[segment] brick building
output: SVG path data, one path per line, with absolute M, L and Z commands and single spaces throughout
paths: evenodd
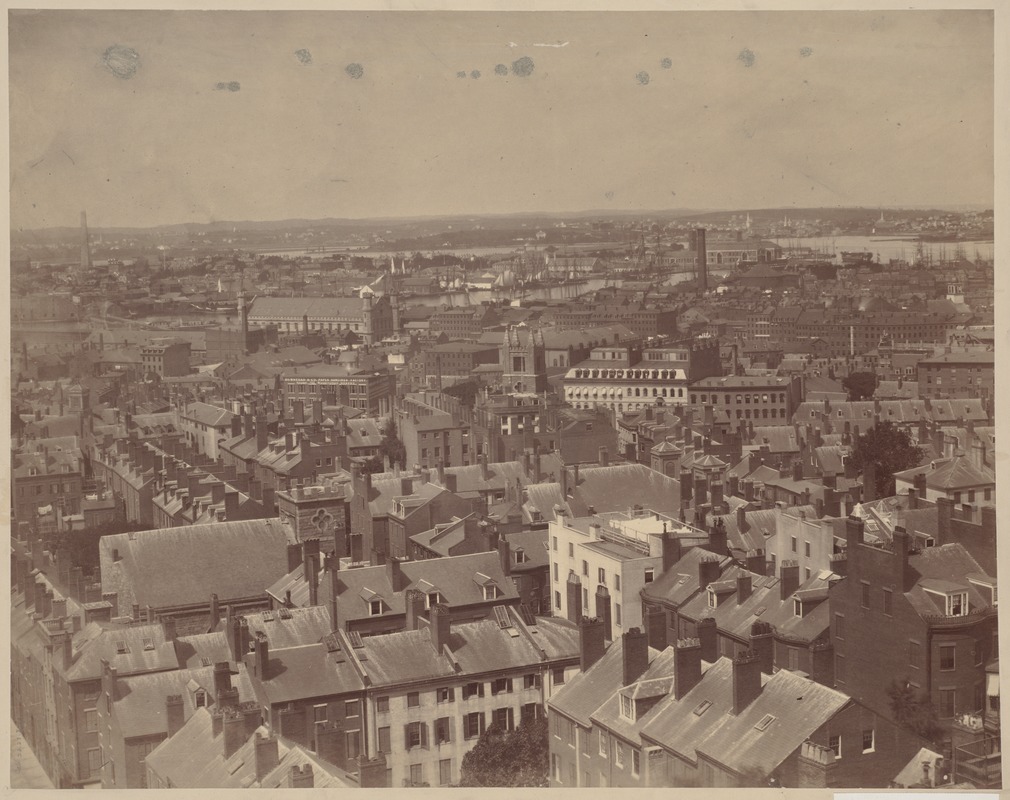
M 920 397 L 943 399 L 978 398 L 985 400 L 994 397 L 995 365 L 995 355 L 992 350 L 972 352 L 950 353 L 920 360 L 917 364 L 918 393 Z

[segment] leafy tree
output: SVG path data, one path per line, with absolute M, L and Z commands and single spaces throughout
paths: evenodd
M 843 378 L 842 383 L 843 388 L 847 390 L 850 402 L 872 398 L 877 386 L 877 377 L 874 372 L 863 371 L 851 372 L 847 377 Z
M 464 406 L 472 408 L 479 389 L 477 382 L 472 380 L 468 380 L 453 385 L 443 389 L 441 393 L 458 398 Z
M 69 551 L 72 564 L 80 567 L 86 572 L 99 568 L 99 542 L 101 537 L 126 532 L 151 530 L 151 526 L 119 520 L 114 521 L 77 531 L 58 534 L 55 543 L 59 549 Z
M 383 457 L 388 457 L 390 464 L 398 464 L 402 467 L 405 467 L 406 457 L 405 447 L 402 441 L 399 439 L 394 418 L 391 415 L 382 432 L 383 436 L 379 446 L 379 452 L 380 464 Z
M 487 729 L 471 751 L 465 755 L 461 767 L 461 787 L 545 787 L 549 785 L 549 749 L 547 720 L 544 716 L 536 719 L 527 717 L 514 731 L 506 731 L 494 723 Z
M 889 420 L 878 424 L 858 437 L 851 457 L 857 470 L 862 471 L 868 463 L 874 463 L 876 471 L 875 478 L 876 494 L 877 498 L 894 496 L 895 488 L 894 473 L 916 466 L 922 460 L 923 454 L 921 449 L 913 444 L 907 431 L 896 427 Z
M 901 680 L 893 679 L 887 688 L 892 714 L 897 723 L 933 743 L 938 743 L 943 735 L 943 729 L 938 720 L 936 711 L 926 693 L 916 693 L 906 678 Z

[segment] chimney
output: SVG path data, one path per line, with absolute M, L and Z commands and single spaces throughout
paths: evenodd
M 604 621 L 597 617 L 587 617 L 583 616 L 578 622 L 580 649 L 580 668 L 583 673 L 587 671 L 602 657 L 606 650 L 604 625 Z
M 478 457 L 481 474 L 481 480 L 485 482 L 489 481 L 489 473 L 487 461 L 487 456 L 485 453 L 481 453 Z
M 793 481 L 798 482 L 803 481 L 803 464 L 799 461 L 795 461 L 792 466 L 792 477 Z M 825 483 L 826 481 L 826 475 L 825 477 Z
M 856 545 L 864 543 L 864 524 L 862 519 L 850 515 L 846 520 L 847 553 L 850 560 L 854 559 Z
M 708 545 L 706 549 L 720 556 L 728 554 L 728 534 L 724 522 L 718 517 L 710 527 Z
M 265 416 L 257 416 L 255 422 L 256 446 L 258 453 L 266 449 L 268 442 L 268 433 L 267 422 Z
M 741 534 L 745 533 L 749 528 L 746 518 L 746 506 L 739 506 L 736 511 L 737 528 Z
M 311 763 L 306 763 L 300 767 L 294 764 L 290 768 L 289 783 L 291 788 L 295 789 L 300 788 L 314 788 L 314 778 L 313 767 Z
M 424 593 L 416 589 L 408 589 L 405 594 L 406 623 L 405 624 L 406 630 L 417 630 L 425 608 L 425 597 Z
M 864 464 L 862 485 L 863 489 L 862 498 L 862 502 L 872 502 L 877 499 L 876 484 L 876 463 L 869 461 Z M 925 478 L 923 475 L 922 497 L 925 497 Z M 920 485 L 916 482 L 916 489 Z
M 681 469 L 679 475 L 680 497 L 680 506 L 683 509 L 690 505 L 693 494 L 693 482 L 692 473 L 688 470 Z
M 267 638 L 262 632 L 257 632 L 255 643 L 255 649 L 253 661 L 254 671 L 255 676 L 262 680 L 266 679 L 269 663 L 269 646 Z
M 698 562 L 699 580 L 699 591 L 705 591 L 708 585 L 718 579 L 721 573 L 720 568 L 720 558 L 704 558 Z
M 220 621 L 220 609 L 218 596 L 216 593 L 212 593 L 210 597 L 209 610 L 209 623 L 208 628 L 211 632 L 216 628 Z
M 821 517 L 826 516 L 836 518 L 841 516 L 840 494 L 834 488 L 824 487 L 824 499 L 820 501 L 822 510 Z
M 726 488 L 725 492 L 727 497 L 734 497 L 739 495 L 739 477 L 736 475 L 728 475 L 726 481 Z
M 780 563 L 780 600 L 785 601 L 794 593 L 800 584 L 799 575 L 799 565 L 797 561 L 793 560 L 787 560 Z
M 185 722 L 185 713 L 182 695 L 168 695 L 166 698 L 166 709 L 167 731 L 168 738 L 174 736 L 183 726 Z
M 682 543 L 675 533 L 670 531 L 664 530 L 662 537 L 662 572 L 666 572 L 682 559 Z
M 600 583 L 597 587 L 595 598 L 596 606 L 596 617 L 602 621 L 604 639 L 607 641 L 613 641 L 612 628 L 612 618 L 611 599 L 608 588 Z
M 674 698 L 680 700 L 700 682 L 702 676 L 701 665 L 702 658 L 700 641 L 696 638 L 678 640 L 675 647 L 674 660 Z
M 361 753 L 357 758 L 359 781 L 359 788 L 389 788 L 386 779 L 386 765 L 385 756 L 380 752 L 371 760 Z
M 739 715 L 761 694 L 761 665 L 757 655 L 750 650 L 739 654 L 733 659 L 732 671 L 733 715 Z
M 737 575 L 737 588 L 736 592 L 738 605 L 743 603 L 752 595 L 752 577 L 750 573 Z
M 922 499 L 927 499 L 927 494 L 926 477 L 924 473 L 917 473 L 914 477 L 913 481 L 919 498 Z
M 176 619 L 172 617 L 163 617 L 161 620 L 163 630 L 163 634 L 166 641 L 174 642 L 177 637 Z
M 503 572 L 506 576 L 510 576 L 512 569 L 512 555 L 508 540 L 503 534 L 498 540 L 497 548 L 501 565 Z
M 567 610 L 567 618 L 573 622 L 579 620 L 585 611 L 582 607 L 582 590 L 581 581 L 574 571 L 570 571 L 567 580 L 566 588 Z
M 225 517 L 226 521 L 237 521 L 239 516 L 239 493 L 235 491 L 224 493 Z
M 829 559 L 829 569 L 836 575 L 843 577 L 847 575 L 847 557 L 846 553 L 838 553 L 830 555 Z
M 231 690 L 232 686 L 230 664 L 228 661 L 215 663 L 213 675 L 215 692 L 215 697 L 219 698 L 222 692 Z
M 707 480 L 704 476 L 696 475 L 694 478 L 694 500 L 696 506 L 701 505 L 707 502 Z
M 645 624 L 649 646 L 659 651 L 665 650 L 667 646 L 667 616 L 665 611 L 662 607 L 656 606 L 650 606 L 646 608 L 645 617 Z
M 712 664 L 719 658 L 718 645 L 718 636 L 717 627 L 715 619 L 710 616 L 699 621 L 696 626 L 697 637 L 699 642 L 701 659 Z
M 305 576 L 308 587 L 308 606 L 315 606 L 319 605 L 319 598 L 318 594 L 319 582 L 319 554 L 308 553 L 305 557 Z
M 751 624 L 750 641 L 750 649 L 757 657 L 760 667 L 760 671 L 770 675 L 774 670 L 774 645 L 771 624 L 759 621 Z
M 623 675 L 622 686 L 627 686 L 633 683 L 648 669 L 649 663 L 648 642 L 646 633 L 638 628 L 632 628 L 622 635 Z
M 724 502 L 724 487 L 722 481 L 712 481 L 710 486 L 711 500 L 713 511 L 713 513 L 722 513 Z
M 609 458 L 608 449 L 605 447 L 600 447 L 598 453 L 598 461 L 599 465 L 604 467 L 609 465 Z
M 244 717 L 242 713 L 232 708 L 224 708 L 222 713 L 224 753 L 224 758 L 228 759 L 241 748 L 246 739 L 244 721 Z
M 892 536 L 892 543 L 894 557 L 893 564 L 893 580 L 897 587 L 899 592 L 905 592 L 905 576 L 907 571 L 910 543 L 911 538 L 903 526 L 895 526 Z
M 256 732 L 254 740 L 254 763 L 256 780 L 261 781 L 279 765 L 278 741 L 275 735 L 265 736 Z M 309 767 L 311 776 L 311 765 Z
M 747 551 L 745 557 L 747 570 L 755 574 L 763 576 L 767 575 L 767 564 L 764 550 L 759 548 L 754 550 Z
M 442 654 L 444 648 L 448 645 L 450 634 L 450 622 L 449 607 L 444 604 L 440 603 L 432 606 L 429 613 L 432 643 L 437 654 Z
M 391 586 L 394 593 L 402 590 L 404 586 L 404 579 L 400 558 L 393 556 L 389 556 L 385 562 L 387 579 Z
M 227 630 L 232 660 L 241 661 L 249 649 L 249 632 L 247 620 L 243 617 L 230 617 L 227 623 Z

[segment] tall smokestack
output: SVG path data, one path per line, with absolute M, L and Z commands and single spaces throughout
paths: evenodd
M 86 212 L 82 210 L 80 219 L 81 221 L 81 234 L 82 238 L 81 245 L 81 268 L 86 270 L 92 268 L 92 262 L 90 250 L 90 244 L 86 216 Z
M 702 293 L 708 290 L 707 270 L 706 229 L 700 228 L 695 231 L 695 235 L 697 266 L 697 275 L 699 288 Z

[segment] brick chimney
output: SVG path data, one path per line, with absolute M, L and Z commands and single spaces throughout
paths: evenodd
M 441 654 L 444 647 L 448 645 L 450 636 L 450 618 L 449 607 L 444 604 L 440 603 L 432 606 L 429 613 L 432 644 L 437 654 Z
M 694 476 L 694 498 L 696 506 L 701 505 L 707 502 L 707 479 L 703 476 Z
M 405 594 L 405 605 L 406 615 L 405 630 L 418 630 L 419 626 L 419 621 L 423 618 L 426 602 L 425 594 L 421 591 L 416 589 L 408 589 Z
M 230 690 L 232 686 L 230 665 L 229 661 L 215 662 L 213 675 L 214 683 L 214 694 L 216 698 L 220 697 L 222 691 Z
M 899 592 L 905 592 L 905 578 L 908 566 L 909 550 L 911 543 L 911 538 L 903 526 L 895 526 L 892 536 L 893 562 L 893 580 Z
M 484 453 L 480 453 L 478 457 L 481 475 L 481 480 L 485 482 L 489 480 L 489 472 L 487 460 L 487 455 Z
M 166 708 L 167 734 L 169 738 L 175 735 L 183 726 L 185 722 L 185 713 L 182 695 L 168 695 L 166 698 Z
M 714 557 L 710 558 L 704 558 L 698 562 L 699 582 L 699 590 L 704 591 L 709 584 L 719 579 L 720 574 L 720 559 Z
M 752 577 L 750 573 L 738 574 L 736 582 L 737 586 L 736 593 L 738 605 L 744 603 L 752 595 Z
M 290 768 L 289 780 L 290 788 L 314 788 L 314 777 L 313 768 L 311 763 L 306 763 L 300 767 L 294 764 Z
M 497 548 L 503 573 L 507 576 L 511 576 L 513 558 L 509 543 L 506 537 L 503 535 L 498 538 Z
M 718 647 L 718 635 L 716 622 L 714 618 L 708 617 L 698 621 L 696 628 L 697 637 L 699 641 L 702 660 L 713 663 L 719 658 Z
M 645 618 L 644 622 L 647 634 L 649 646 L 657 650 L 662 651 L 666 649 L 667 645 L 667 617 L 666 612 L 662 607 L 656 606 L 648 606 L 645 611 Z
M 913 483 L 919 498 L 922 499 L 927 499 L 927 492 L 926 475 L 923 473 L 917 473 L 913 479 Z
M 387 578 L 394 592 L 401 591 L 406 583 L 402 571 L 402 567 L 400 559 L 394 556 L 389 556 L 385 562 Z
M 746 569 L 755 574 L 763 576 L 767 574 L 767 564 L 764 550 L 759 548 L 754 550 L 748 550 L 745 556 L 746 562 Z
M 612 618 L 611 597 L 608 588 L 602 584 L 598 585 L 595 597 L 596 609 L 596 617 L 600 619 L 603 623 L 604 637 L 605 641 L 613 641 L 612 628 Z
M 254 764 L 256 780 L 261 781 L 279 765 L 278 739 L 274 736 L 264 736 L 259 733 L 255 733 L 254 744 Z
M 771 675 L 774 669 L 774 644 L 771 624 L 759 621 L 751 624 L 750 639 L 750 649 L 758 658 L 761 672 Z
M 360 788 L 389 788 L 386 779 L 386 763 L 385 756 L 379 752 L 375 757 L 370 759 L 363 754 L 359 754 L 357 761 Z
M 736 656 L 733 660 L 732 669 L 732 688 L 733 700 L 732 715 L 739 715 L 761 694 L 761 666 L 758 656 L 751 651 L 744 651 Z
M 589 670 L 604 654 L 606 650 L 606 645 L 604 635 L 604 621 L 597 617 L 583 617 L 578 621 L 580 651 L 580 669 L 583 673 Z
M 319 553 L 308 553 L 305 557 L 305 576 L 308 589 L 308 606 L 319 606 Z
M 609 465 L 609 455 L 607 447 L 600 447 L 598 451 L 598 461 L 599 465 L 605 467 Z
M 792 480 L 798 482 L 803 480 L 803 466 L 801 462 L 795 461 L 792 466 Z
M 638 628 L 632 628 L 622 635 L 623 675 L 622 686 L 627 686 L 633 683 L 647 670 L 649 665 L 648 650 L 648 641 L 646 633 Z
M 208 630 L 212 631 L 216 628 L 220 621 L 220 608 L 218 595 L 215 593 L 210 594 L 209 611 Z
M 252 660 L 254 675 L 261 680 L 265 680 L 267 676 L 269 665 L 269 645 L 266 636 L 261 632 L 257 632 L 255 643 L 255 649 Z
M 568 576 L 566 586 L 567 612 L 567 618 L 572 621 L 576 621 L 581 618 L 584 612 L 582 605 L 582 588 L 580 580 L 574 571 L 570 571 Z
M 664 530 L 662 537 L 662 572 L 666 572 L 682 559 L 682 543 L 675 533 L 670 531 Z
M 864 464 L 862 482 L 862 502 L 872 502 L 877 499 L 876 484 L 876 464 L 871 461 Z M 921 496 L 925 498 L 925 476 L 923 476 L 922 484 L 922 492 Z M 915 479 L 918 480 L 918 475 Z M 918 489 L 918 482 L 916 486 Z
M 864 539 L 864 523 L 862 519 L 850 515 L 846 520 L 847 553 L 850 561 L 855 557 L 856 550 L 856 546 L 863 543 Z
M 314 730 L 314 752 L 323 760 L 335 765 L 342 763 L 345 756 L 343 741 L 344 733 L 342 727 L 334 721 L 316 723 Z
M 707 549 L 712 552 L 720 556 L 726 555 L 728 551 L 728 533 L 725 524 L 721 518 L 716 518 L 709 530 L 709 539 Z
M 227 759 L 240 749 L 246 739 L 243 714 L 234 708 L 224 708 L 222 712 L 223 740 L 223 757 Z
M 787 560 L 780 563 L 780 600 L 785 601 L 794 593 L 799 586 L 800 582 L 799 577 L 799 565 L 797 561 L 793 560 Z
M 682 698 L 701 681 L 702 674 L 701 665 L 702 657 L 700 640 L 696 638 L 678 640 L 675 645 L 674 664 L 674 697 L 678 700 Z
M 690 505 L 693 495 L 693 482 L 692 473 L 688 470 L 681 469 L 679 474 L 680 498 L 680 505 L 682 509 Z

